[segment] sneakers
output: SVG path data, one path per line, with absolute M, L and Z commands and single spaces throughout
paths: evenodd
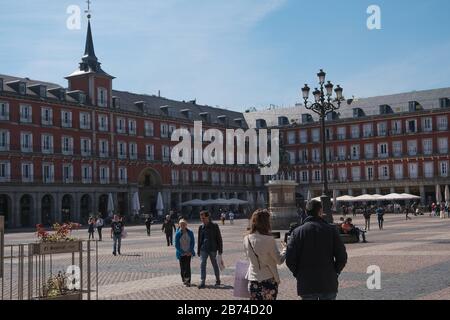
M 201 283 L 198 287 L 198 289 L 202 289 L 206 288 L 205 284 L 203 283 Z
M 219 280 L 217 281 L 216 281 L 215 285 L 216 287 L 221 285 L 221 281 Z
M 113 252 L 113 255 L 116 256 L 116 252 Z

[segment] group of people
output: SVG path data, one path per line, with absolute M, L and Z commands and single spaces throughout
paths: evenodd
M 104 220 L 101 215 L 100 212 L 96 218 L 92 216 L 89 218 L 88 223 L 88 228 L 89 240 L 95 240 L 94 233 L 95 235 L 95 229 L 97 229 L 99 240 L 100 241 L 102 241 L 102 229 L 104 226 Z
M 440 204 L 432 203 L 430 209 L 430 216 L 438 216 L 442 219 L 446 218 L 450 218 L 450 204 L 447 202 L 441 202 Z
M 227 213 L 223 211 L 222 211 L 220 215 L 220 219 L 222 223 L 222 225 L 225 225 L 225 222 L 227 218 Z M 234 224 L 234 216 L 235 216 L 233 212 L 229 210 L 228 217 L 231 225 Z

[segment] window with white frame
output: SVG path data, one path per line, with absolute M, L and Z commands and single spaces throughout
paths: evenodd
M 82 168 L 82 182 L 83 184 L 92 183 L 92 167 L 89 165 L 83 165 Z
M 352 125 L 351 128 L 351 137 L 352 139 L 356 139 L 360 138 L 360 126 L 358 125 Z
M 9 151 L 10 147 L 10 134 L 9 130 L 0 130 L 0 151 Z
M 316 182 L 321 182 L 321 170 L 314 170 L 313 181 Z
M 423 154 L 426 155 L 431 155 L 433 152 L 433 140 L 431 139 L 423 139 L 422 142 Z
M 290 164 L 295 164 L 296 162 L 296 153 L 293 151 L 288 151 L 289 161 Z
M 161 123 L 160 128 L 161 134 L 161 138 L 167 138 L 169 134 L 168 129 L 168 125 L 164 123 Z
M 380 122 L 378 123 L 377 124 L 377 132 L 378 136 L 386 136 L 387 134 L 387 122 Z
M 8 161 L 1 161 L 0 164 L 0 182 L 9 182 L 11 178 L 11 173 L 10 162 Z
M 165 162 L 169 162 L 170 160 L 170 147 L 168 146 L 163 145 L 162 148 L 162 161 Z
M 391 134 L 396 135 L 397 135 L 402 133 L 402 121 L 400 120 L 393 120 L 391 123 L 392 128 L 391 130 Z
M 346 127 L 338 127 L 337 132 L 337 139 L 340 140 L 345 140 L 346 138 Z
M 413 156 L 417 155 L 417 140 L 408 140 L 407 145 L 408 143 L 408 154 L 409 156 Z
M 308 141 L 308 137 L 307 130 L 300 130 L 299 135 L 300 144 L 301 143 L 307 143 Z
M 448 177 L 448 170 L 449 162 L 447 161 L 443 161 L 439 162 L 439 172 L 441 177 Z
M 403 179 L 403 164 L 399 163 L 398 164 L 394 164 L 394 173 L 395 179 Z
M 415 119 L 409 119 L 407 120 L 406 121 L 406 132 L 409 133 L 417 133 L 417 120 Z
M 365 176 L 367 181 L 373 181 L 374 179 L 374 167 L 372 166 L 366 166 L 365 169 L 366 173 Z
M 342 146 L 338 146 L 338 160 L 342 161 L 345 160 L 346 160 L 346 146 L 344 145 L 340 145 Z
M 170 138 L 172 134 L 176 129 L 176 126 L 174 125 L 169 125 L 168 128 L 168 137 Z
M 63 136 L 61 140 L 62 148 L 62 154 L 65 155 L 72 155 L 73 153 L 73 137 Z
M 425 162 L 424 165 L 424 174 L 425 178 L 433 178 L 434 176 L 434 163 L 432 162 Z
M 312 129 L 312 141 L 315 142 L 320 142 L 320 129 L 318 128 L 314 128 L 316 129 Z
M 89 138 L 81 138 L 81 156 L 91 156 L 91 139 Z
M 6 102 L 0 101 L 0 120 L 9 120 L 9 104 Z
M 116 123 L 117 129 L 116 127 L 117 133 L 126 133 L 126 119 L 121 117 L 118 117 L 116 121 Z
M 334 156 L 333 147 L 327 147 L 326 149 L 326 153 L 327 161 L 332 162 L 334 160 Z
M 20 105 L 20 122 L 23 123 L 31 123 L 32 121 L 32 109 L 30 105 Z
M 43 183 L 53 183 L 54 181 L 54 165 L 51 163 L 44 163 L 42 166 L 42 171 Z
M 119 167 L 118 174 L 119 184 L 126 184 L 127 182 L 127 167 Z
M 147 145 L 146 146 L 146 159 L 149 161 L 153 161 L 155 160 L 154 153 L 154 145 L 150 144 L 149 144 Z
M 28 132 L 21 132 L 21 152 L 32 152 L 33 150 L 33 138 L 32 133 Z
M 365 138 L 372 137 L 373 135 L 373 124 L 371 123 L 367 123 L 363 125 L 363 137 Z
M 70 111 L 62 110 L 61 113 L 61 126 L 65 128 L 71 128 L 72 126 L 72 112 Z
M 34 172 L 33 174 L 34 169 L 33 167 L 33 163 L 29 162 L 24 162 L 21 164 L 21 168 L 22 182 L 33 182 L 34 178 Z
M 359 160 L 360 156 L 360 145 L 352 145 L 351 148 L 351 159 L 354 160 Z
M 398 157 L 402 156 L 402 145 L 403 145 L 402 141 L 395 141 L 392 143 L 393 151 L 393 155 L 394 157 Z
M 199 181 L 199 175 L 198 171 L 194 170 L 193 172 L 192 170 L 192 182 L 195 183 Z
M 126 159 L 127 155 L 127 143 L 122 141 L 119 141 L 117 145 L 118 158 L 121 159 Z
M 326 141 L 330 141 L 334 140 L 333 133 L 333 128 L 327 128 L 326 127 L 325 132 Z
M 81 112 L 80 115 L 80 129 L 91 129 L 91 122 L 90 117 L 91 117 L 89 113 L 87 112 Z
M 334 169 L 330 168 L 331 169 L 327 169 L 327 178 L 329 182 L 334 182 Z
M 382 165 L 378 167 L 379 171 L 378 173 L 379 175 L 379 179 L 382 180 L 388 180 L 389 178 L 389 166 L 387 165 Z
M 319 148 L 313 148 L 312 151 L 312 158 L 313 162 L 316 162 L 317 163 L 321 161 L 320 150 Z
M 108 131 L 108 116 L 106 115 L 101 114 L 99 115 L 98 116 L 98 130 L 101 131 L 105 132 Z
M 356 182 L 356 181 L 360 181 L 361 177 L 361 168 L 359 167 L 352 167 L 352 180 Z
M 63 183 L 73 183 L 73 165 L 71 164 L 63 164 L 62 170 L 63 176 Z
M 430 117 L 424 117 L 426 118 L 422 118 L 422 131 L 425 132 L 431 132 L 433 129 L 432 122 L 432 118 Z
M 109 171 L 109 167 L 105 166 L 101 166 L 99 172 L 100 183 L 103 184 L 108 184 L 109 182 L 109 176 L 110 178 Z
M 339 182 L 346 182 L 348 180 L 347 177 L 347 168 L 343 167 L 339 168 L 338 169 L 338 176 Z
M 154 136 L 154 126 L 153 122 L 149 121 L 145 121 L 145 135 L 146 137 L 150 137 Z
M 446 138 L 438 138 L 438 143 L 439 153 L 442 154 L 447 154 L 448 152 L 448 138 L 444 137 Z
M 389 155 L 388 143 L 379 143 L 378 146 L 378 157 L 383 158 L 387 158 Z
M 418 178 L 418 164 L 416 163 L 408 163 L 409 178 L 414 179 Z
M 300 163 L 304 164 L 308 162 L 308 150 L 306 149 L 303 149 L 299 150 L 299 159 Z
M 288 144 L 295 144 L 296 142 L 296 132 L 292 131 L 290 132 L 288 132 L 287 135 L 288 140 Z
M 50 154 L 53 153 L 53 135 L 49 134 L 42 134 L 41 137 L 41 149 L 42 153 Z
M 446 114 L 445 116 L 441 116 L 437 117 L 437 122 L 438 130 L 440 131 L 444 131 L 448 130 L 448 117 Z
M 44 125 L 53 125 L 53 115 L 52 108 L 48 107 L 42 107 L 41 110 L 41 124 Z
M 373 159 L 374 157 L 374 144 L 365 144 L 364 146 L 365 158 L 368 159 Z
M 129 155 L 130 159 L 135 160 L 138 158 L 137 145 L 137 144 L 133 142 L 134 143 L 129 143 Z
M 309 171 L 304 170 L 306 171 L 302 171 L 300 172 L 301 178 L 301 182 L 304 183 L 309 183 Z
M 137 126 L 136 124 L 136 120 L 132 119 L 129 119 L 128 122 L 128 126 L 129 134 L 132 135 L 136 135 L 137 131 L 136 126 Z
M 108 141 L 109 140 L 101 139 L 99 141 L 99 157 L 103 158 L 107 158 L 109 156 L 109 152 Z
M 102 87 L 98 87 L 97 90 L 97 105 L 101 107 L 107 107 L 108 105 L 107 100 L 108 102 L 108 96 L 107 91 L 106 89 Z

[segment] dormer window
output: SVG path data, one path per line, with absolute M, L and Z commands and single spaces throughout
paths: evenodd
M 241 127 L 243 123 L 243 119 L 241 118 L 236 118 L 238 119 L 234 119 L 234 122 L 240 127 Z
M 47 91 L 46 86 L 42 86 L 41 84 L 40 88 L 40 92 L 39 94 L 41 98 L 46 98 L 47 96 Z
M 100 107 L 106 107 L 108 106 L 107 102 L 108 100 L 107 91 L 105 88 L 101 87 L 100 86 L 97 90 L 97 105 Z
M 380 115 L 392 114 L 393 112 L 392 108 L 388 105 L 380 105 L 379 108 L 380 111 Z
M 63 88 L 54 88 L 46 90 L 53 95 L 58 99 L 62 101 L 65 101 L 66 90 Z
M 410 101 L 408 105 L 409 105 L 409 112 L 413 112 L 417 111 L 417 109 L 418 103 L 415 101 Z
M 207 112 L 201 112 L 203 113 L 199 113 L 199 114 L 203 121 L 207 122 L 211 122 L 210 119 L 210 114 Z
M 302 121 L 303 124 L 312 123 L 313 121 L 312 115 L 310 114 L 303 114 L 301 115 Z
M 440 108 L 446 108 L 450 107 L 450 99 L 446 98 L 442 98 L 440 99 L 439 100 Z M 0 89 L 1 91 L 1 87 Z
M 184 109 L 179 111 L 188 119 L 192 120 L 193 116 L 193 114 L 191 110 L 189 109 Z
M 259 129 L 267 128 L 267 124 L 265 120 L 263 119 L 257 119 L 256 122 L 256 128 Z
M 47 87 L 44 85 L 40 84 L 36 84 L 34 85 L 28 86 L 28 87 L 30 90 L 41 98 L 47 98 Z
M 364 117 L 365 115 L 364 111 L 360 108 L 353 108 L 353 118 L 357 118 Z
M 120 107 L 120 98 L 118 97 L 112 97 L 113 107 L 115 109 L 119 109 Z
M 19 94 L 24 95 L 26 94 L 26 83 L 24 82 L 20 82 L 19 85 Z
M 227 116 L 223 115 L 218 116 L 217 118 L 221 124 L 226 125 L 227 123 Z
M 289 125 L 289 120 L 288 118 L 284 116 L 280 116 L 279 118 L 278 116 L 278 125 L 281 126 Z

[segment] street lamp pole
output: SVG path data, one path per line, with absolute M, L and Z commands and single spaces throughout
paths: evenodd
M 326 140 L 325 119 L 328 114 L 340 108 L 341 101 L 343 100 L 343 90 L 338 84 L 334 91 L 336 96 L 333 102 L 332 98 L 334 85 L 329 81 L 325 84 L 326 73 L 321 69 L 318 74 L 320 89 L 316 88 L 313 92 L 315 103 L 308 103 L 310 89 L 306 83 L 303 89 L 302 87 L 302 92 L 305 108 L 319 115 L 321 126 L 322 168 L 322 174 L 323 184 L 321 200 L 324 214 L 324 218 L 328 223 L 333 223 L 333 217 L 331 207 L 331 201 L 328 186 L 327 164 L 326 153 Z M 332 103 L 334 102 L 338 105 Z

